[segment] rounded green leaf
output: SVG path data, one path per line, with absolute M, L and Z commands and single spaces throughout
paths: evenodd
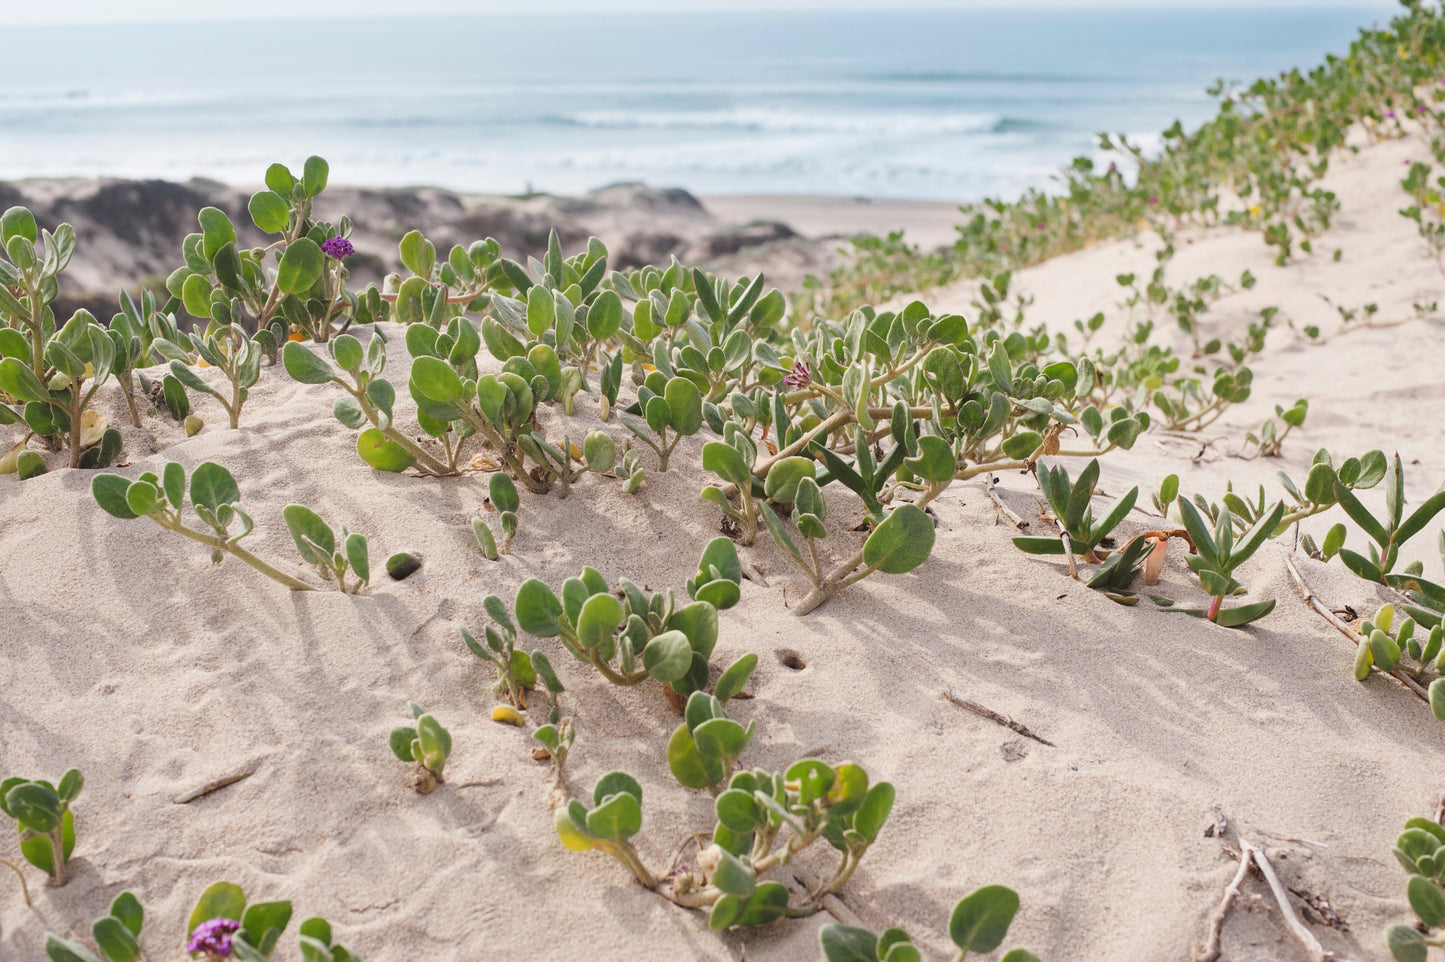
M 1031 431 L 1022 431 L 1004 439 L 1001 443 L 1001 448 L 1004 454 L 1011 458 L 1022 459 L 1029 457 L 1039 447 L 1043 439 L 1039 433 Z
M 412 750 L 412 745 L 416 737 L 416 732 L 414 727 L 399 726 L 392 729 L 388 740 L 389 746 L 398 759 L 405 762 L 411 762 L 416 760 Z
M 816 463 L 811 459 L 799 456 L 792 456 L 777 461 L 769 469 L 764 484 L 765 494 L 768 499 L 775 502 L 791 502 L 795 499 L 800 482 L 805 478 L 814 479 Z
M 308 196 L 314 198 L 322 193 L 326 188 L 329 176 L 329 165 L 322 157 L 312 155 L 306 159 L 303 167 L 302 184 Z
M 248 203 L 248 210 L 257 228 L 268 234 L 284 232 L 289 222 L 290 206 L 286 199 L 275 191 L 267 190 L 255 193 Z
M 417 738 L 422 755 L 419 760 L 432 772 L 440 772 L 452 750 L 452 742 L 450 734 L 433 715 L 425 714 L 417 719 Z
M 901 574 L 915 569 L 929 558 L 935 539 L 935 533 L 932 522 L 922 510 L 911 504 L 902 504 L 891 513 L 866 540 L 864 547 L 864 562 L 867 566 L 892 574 Z
M 702 465 L 704 469 L 718 475 L 730 483 L 740 486 L 749 483 L 748 469 L 740 452 L 730 444 L 718 441 L 711 441 L 704 445 L 702 456 Z
M 520 501 L 516 487 L 510 476 L 502 472 L 497 472 L 492 474 L 489 480 L 489 496 L 494 506 L 501 512 L 515 512 L 519 509 Z
M 195 907 L 187 924 L 186 933 L 193 932 L 198 925 L 211 919 L 222 918 L 240 921 L 245 912 L 246 900 L 242 889 L 233 883 L 225 882 L 217 882 L 208 887 L 202 894 Z
M 836 775 L 831 767 L 816 759 L 802 759 L 788 768 L 785 773 L 785 778 L 790 785 L 796 783 L 800 798 L 804 804 L 810 804 L 813 800 L 825 797 L 833 785 Z
M 1407 887 L 1407 897 L 1413 909 L 1422 922 L 1433 928 L 1445 927 L 1445 893 L 1437 883 L 1421 876 L 1415 876 L 1409 879 Z
M 6 808 L 21 825 L 40 834 L 50 833 L 60 827 L 63 812 L 61 800 L 52 788 L 37 782 L 27 782 L 10 789 L 6 796 Z
M 818 934 L 820 946 L 827 962 L 878 962 L 879 957 L 877 953 L 878 939 L 870 930 L 833 923 L 828 923 L 821 927 Z
M 729 788 L 718 795 L 714 805 L 718 821 L 735 832 L 742 833 L 752 831 L 759 817 L 758 805 L 750 792 L 739 789 Z
M 957 903 L 950 917 L 949 934 L 955 945 L 966 954 L 970 952 L 987 953 L 998 947 L 1004 939 L 1019 906 L 1018 896 L 1012 889 L 998 885 L 988 885 L 977 890 Z
M 707 583 L 698 588 L 696 594 L 697 600 L 713 606 L 719 610 L 726 610 L 737 604 L 741 597 L 740 587 L 734 582 L 719 579 Z
M 190 487 L 190 494 L 193 505 L 206 507 L 213 512 L 217 511 L 221 505 L 234 504 L 240 501 L 239 488 L 234 478 L 228 470 L 221 465 L 207 461 L 198 466 L 191 476 Z
M 7 246 L 13 238 L 20 237 L 34 244 L 37 240 L 39 235 L 36 221 L 31 211 L 22 206 L 11 206 L 0 217 L 0 238 Z
M 749 653 L 741 657 L 726 669 L 719 678 L 714 690 L 715 698 L 724 703 L 741 692 L 756 667 L 758 660 L 756 653 Z
M 706 758 L 714 758 L 721 759 L 738 757 L 746 747 L 751 737 L 749 732 L 738 723 L 728 718 L 713 718 L 697 726 L 692 732 L 693 738 L 700 754 Z
M 589 431 L 584 440 L 583 453 L 585 462 L 589 470 L 600 473 L 611 471 L 616 463 L 617 453 L 615 441 L 603 431 Z
M 596 594 L 589 597 L 582 605 L 578 616 L 577 633 L 579 642 L 583 648 L 592 649 L 604 644 L 611 639 L 625 619 L 625 613 L 619 600 L 610 594 Z
M 649 641 L 642 653 L 643 664 L 651 676 L 663 682 L 672 682 L 682 678 L 691 666 L 693 650 L 688 638 L 682 631 L 672 630 L 658 635 Z
M 115 517 L 128 520 L 140 517 L 129 507 L 126 496 L 130 485 L 129 479 L 113 474 L 99 474 L 92 479 L 92 494 L 99 506 L 109 514 Z
M 556 811 L 554 817 L 554 825 L 560 840 L 567 849 L 574 851 L 589 851 L 595 847 L 595 840 L 589 835 L 584 823 L 580 826 L 568 807 L 559 807 Z
M 711 879 L 712 884 L 722 892 L 742 898 L 750 897 L 756 888 L 757 880 L 754 872 L 728 851 L 721 850 L 720 859 Z
M 1422 934 L 1410 926 L 1396 924 L 1389 927 L 1385 934 L 1385 942 L 1393 957 L 1399 962 L 1427 962 L 1428 954 L 1428 946 Z
M 607 290 L 602 292 L 589 308 L 586 321 L 588 334 L 597 339 L 610 338 L 620 328 L 623 316 L 623 308 L 620 297 L 615 291 Z
M 283 518 L 303 559 L 309 563 L 329 565 L 336 548 L 334 531 L 311 508 L 297 504 L 290 504 L 283 509 Z
M 547 638 L 556 636 L 561 632 L 558 618 L 563 612 L 562 603 L 547 585 L 535 578 L 526 581 L 519 587 L 514 608 L 517 622 L 523 631 L 538 637 Z
M 697 790 L 707 789 L 723 779 L 724 773 L 720 760 L 713 758 L 704 758 L 699 752 L 686 723 L 678 725 L 668 742 L 666 753 L 669 767 L 677 781 L 685 787 Z
M 1433 714 L 1438 720 L 1445 721 L 1445 677 L 1434 679 L 1428 689 L 1428 699 Z
M 81 945 L 61 938 L 51 933 L 47 933 L 44 945 L 45 950 L 51 962 L 102 962 L 99 958 L 88 949 Z
M 99 919 L 93 924 L 92 933 L 96 943 L 109 962 L 134 962 L 139 958 L 140 950 L 136 938 L 119 919 L 108 915 Z
M 336 374 L 325 360 L 299 342 L 288 341 L 282 351 L 283 366 L 289 375 L 298 382 L 310 384 L 320 384 L 330 382 Z
M 50 392 L 34 373 L 30 365 L 14 357 L 7 357 L 0 361 L 0 390 L 20 401 L 29 402 L 48 403 L 51 397 Z
M 697 433 L 702 423 L 702 397 L 696 385 L 686 378 L 674 377 L 667 382 L 663 395 L 669 411 L 669 418 L 672 428 L 682 435 L 689 436 Z
M 957 467 L 953 451 L 949 444 L 941 438 L 933 435 L 921 435 L 918 439 L 918 457 L 907 461 L 909 468 L 922 479 L 929 482 L 940 483 L 948 481 L 953 477 Z
M 599 806 L 587 813 L 586 828 L 588 833 L 598 838 L 614 840 L 625 840 L 640 831 L 642 815 L 639 800 L 630 793 L 620 792 L 611 796 Z
M 362 460 L 375 469 L 396 473 L 403 471 L 415 463 L 415 457 L 408 451 L 386 437 L 380 429 L 373 427 L 359 433 L 357 441 L 357 451 Z
M 148 515 L 156 508 L 160 501 L 160 492 L 156 486 L 146 481 L 136 481 L 128 486 L 125 496 L 127 506 L 135 517 Z
M 277 272 L 276 284 L 284 293 L 300 295 L 310 289 L 320 277 L 324 269 L 325 256 L 318 245 L 309 238 L 304 237 L 297 240 L 287 247 L 281 258 Z

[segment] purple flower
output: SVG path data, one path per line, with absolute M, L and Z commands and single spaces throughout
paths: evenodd
M 1392 109 L 1385 111 L 1385 117 L 1388 119 L 1395 119 L 1395 111 Z
M 1157 197 L 1150 196 L 1147 202 L 1150 205 L 1156 205 L 1158 202 Z
M 791 371 L 783 380 L 784 385 L 791 388 L 804 388 L 810 383 L 811 377 L 810 365 L 805 361 L 799 360 L 794 365 Z
M 1426 105 L 1421 104 L 1417 106 L 1417 113 L 1426 113 L 1428 109 Z
M 195 928 L 187 945 L 187 952 L 192 954 L 203 953 L 207 959 L 222 959 L 230 956 L 232 948 L 232 937 L 241 927 L 241 923 L 235 920 L 220 918 L 215 918 L 202 923 Z
M 338 260 L 355 253 L 354 247 L 347 239 L 340 237 L 335 237 L 325 240 L 320 246 L 324 254 Z

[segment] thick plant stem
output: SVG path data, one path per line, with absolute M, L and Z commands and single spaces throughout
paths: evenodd
M 62 828 L 58 827 L 48 835 L 52 850 L 52 859 L 53 869 L 51 883 L 53 887 L 63 887 L 67 881 L 66 865 L 63 846 Z
M 134 427 L 141 428 L 141 418 L 135 401 L 134 392 L 135 388 L 132 372 L 127 372 L 121 384 L 122 389 Z
M 191 539 L 229 553 L 258 571 L 295 591 L 306 591 L 317 590 L 312 586 L 282 572 L 263 561 L 238 545 L 229 543 L 222 538 L 191 529 L 178 522 L 170 523 L 161 522 L 162 526 Z

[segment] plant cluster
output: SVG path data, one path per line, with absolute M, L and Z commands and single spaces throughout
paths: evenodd
M 289 901 L 248 903 L 241 887 L 229 882 L 217 882 L 208 887 L 197 902 L 187 924 L 188 939 L 184 948 L 189 958 L 216 961 L 232 958 L 245 962 L 268 962 L 290 921 L 294 909 Z M 94 922 L 91 933 L 100 955 L 85 946 L 48 932 L 44 947 L 51 962 L 135 962 L 142 958 L 143 906 L 131 892 L 123 892 L 114 899 L 107 914 Z M 334 942 L 331 924 L 318 917 L 305 920 L 299 926 L 299 957 L 306 962 L 362 962 L 361 957 L 342 943 Z
M 162 528 L 211 547 L 213 564 L 220 564 L 227 553 L 293 590 L 315 590 L 313 586 L 285 573 L 246 550 L 239 542 L 254 530 L 254 521 L 240 504 L 240 489 L 233 475 L 224 467 L 211 461 L 199 465 L 189 476 L 180 462 L 167 462 L 160 475 L 145 471 L 134 482 L 120 475 L 102 474 L 92 479 L 92 494 L 99 506 L 111 516 L 128 521 L 147 516 Z M 283 516 L 303 561 L 315 565 L 323 577 L 345 593 L 356 593 L 370 581 L 368 542 L 365 536 L 342 529 L 339 536 L 312 509 L 293 504 L 283 509 Z M 186 525 L 184 511 L 188 496 L 194 513 L 210 531 Z
M 20 777 L 9 777 L 0 783 L 0 812 L 15 820 L 23 858 L 32 865 L 47 873 L 53 886 L 63 886 L 67 880 L 66 866 L 75 845 L 74 816 L 70 806 L 84 786 L 84 778 L 77 769 L 69 769 L 55 785 L 45 780 L 31 780 Z M 18 868 L 7 862 L 10 867 L 20 874 Z
M 1416 925 L 1395 924 L 1386 929 L 1385 941 L 1394 959 L 1400 962 L 1426 962 L 1431 947 L 1445 947 L 1445 829 L 1439 822 L 1423 818 L 1411 818 L 1391 850 L 1409 875 L 1406 893 L 1410 905 L 1419 920 Z

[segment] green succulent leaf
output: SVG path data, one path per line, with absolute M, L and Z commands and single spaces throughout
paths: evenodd
M 643 664 L 651 676 L 663 682 L 674 682 L 684 677 L 691 666 L 693 650 L 687 635 L 680 631 L 670 630 L 654 637 L 647 644 L 642 653 Z
M 303 237 L 288 246 L 279 261 L 276 283 L 278 288 L 288 294 L 300 295 L 309 290 L 321 276 L 325 265 L 325 257 L 317 243 L 309 238 Z
M 903 504 L 892 511 L 867 539 L 863 548 L 864 564 L 893 575 L 911 571 L 925 562 L 930 555 L 935 539 L 935 533 L 932 521 L 921 509 L 911 504 Z
M 187 933 L 193 932 L 198 925 L 211 919 L 222 918 L 240 921 L 245 912 L 246 900 L 242 889 L 233 883 L 225 882 L 217 882 L 208 887 L 202 894 L 191 914 L 186 929 Z
M 987 953 L 997 948 L 1005 937 L 1019 906 L 1018 896 L 1012 889 L 998 885 L 989 885 L 978 889 L 957 903 L 950 917 L 949 934 L 955 945 L 965 954 L 970 952 Z

